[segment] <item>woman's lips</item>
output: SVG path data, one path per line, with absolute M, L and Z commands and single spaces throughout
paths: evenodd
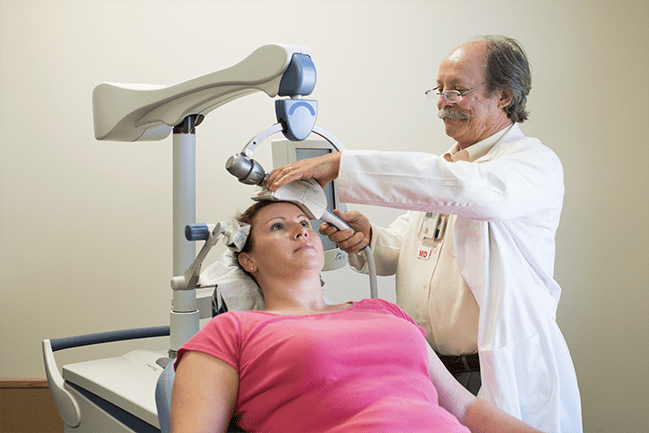
M 297 248 L 296 247 L 295 252 L 297 252 L 306 249 L 314 249 L 314 246 L 311 244 L 307 242 L 308 243 L 304 243 Z

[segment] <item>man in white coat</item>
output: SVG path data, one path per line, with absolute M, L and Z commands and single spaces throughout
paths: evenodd
M 562 166 L 556 154 L 536 139 L 524 136 L 518 125 L 528 118 L 525 105 L 532 81 L 526 54 L 518 42 L 506 37 L 485 37 L 456 48 L 441 62 L 436 87 L 426 94 L 436 102 L 447 134 L 457 142 L 442 156 L 411 152 L 346 151 L 303 161 L 273 170 L 266 186 L 272 190 L 299 178 L 317 178 L 323 185 L 337 177 L 341 201 L 399 208 L 409 211 L 385 229 L 370 223 L 366 217 L 354 211 L 339 215 L 357 231 L 336 232 L 331 226 L 320 230 L 350 254 L 350 264 L 360 271 L 367 270 L 362 255 L 355 254 L 370 242 L 379 275 L 396 274 L 397 303 L 427 331 L 427 339 L 451 371 L 472 392 L 542 431 L 567 433 L 582 432 L 580 395 L 570 353 L 555 320 L 561 289 L 553 278 L 556 235 L 564 194 Z

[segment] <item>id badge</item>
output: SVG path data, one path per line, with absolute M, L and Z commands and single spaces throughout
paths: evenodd
M 422 220 L 419 233 L 419 238 L 421 242 L 417 252 L 417 259 L 426 260 L 430 259 L 433 253 L 432 244 L 437 230 L 439 214 L 431 212 L 426 212 Z
M 417 252 L 417 259 L 428 260 L 433 256 L 437 254 L 437 251 L 440 246 L 439 242 L 444 236 L 448 220 L 448 215 L 435 213 L 431 212 L 427 212 L 423 217 L 419 233 L 419 238 L 421 242 Z
M 437 230 L 439 214 L 431 212 L 426 212 L 422 220 L 422 221 L 419 233 L 419 240 L 430 240 L 434 239 Z

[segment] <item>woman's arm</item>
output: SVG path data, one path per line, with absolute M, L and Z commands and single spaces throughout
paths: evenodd
M 440 405 L 454 415 L 464 425 L 470 429 L 472 433 L 536 433 L 541 431 L 526 424 L 484 400 L 475 397 L 467 390 L 449 373 L 433 350 L 428 345 L 429 359 L 429 373 L 438 393 Z
M 476 397 L 467 390 L 450 374 L 437 355 L 429 345 L 427 345 L 429 361 L 429 367 L 428 365 L 429 374 L 438 394 L 439 404 L 445 409 L 455 416 L 463 424 L 469 407 Z
M 541 433 L 541 431 L 528 425 L 516 418 L 501 410 L 492 404 L 479 398 L 474 398 L 474 400 L 467 409 L 465 419 L 461 422 L 470 429 L 472 433 L 510 432 L 514 433 Z
M 171 420 L 171 430 L 175 433 L 189 432 L 193 433 L 204 432 L 225 432 L 230 422 L 237 396 L 239 379 L 237 370 L 229 364 L 215 357 L 199 352 L 186 352 L 177 368 L 172 395 Z

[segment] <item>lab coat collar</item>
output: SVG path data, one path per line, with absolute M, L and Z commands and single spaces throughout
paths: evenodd
M 457 142 L 443 155 L 446 160 L 450 162 L 463 161 L 473 162 L 484 156 L 506 135 L 513 130 L 517 130 L 520 134 L 520 129 L 516 123 L 512 123 L 512 124 L 489 137 L 472 145 L 465 149 L 460 150 Z

